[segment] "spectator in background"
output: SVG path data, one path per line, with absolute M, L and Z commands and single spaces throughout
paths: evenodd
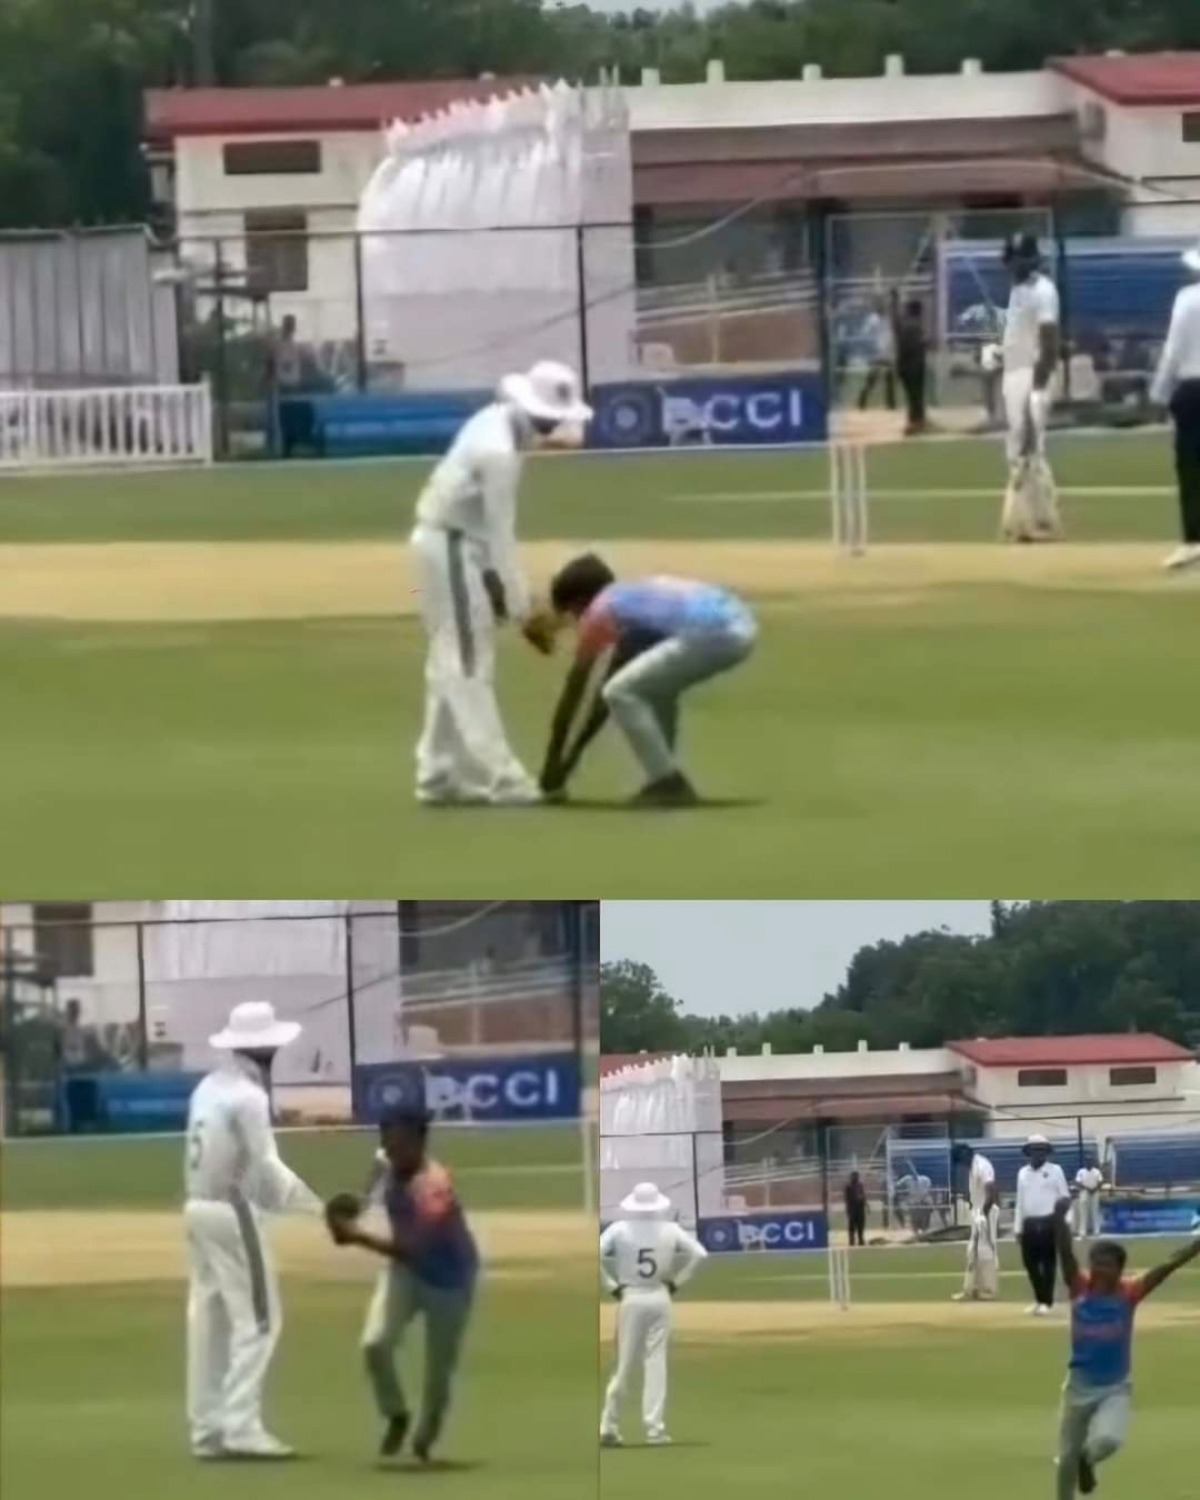
M 865 410 L 877 383 L 882 379 L 887 409 L 896 410 L 894 356 L 894 334 L 892 320 L 883 301 L 879 300 L 873 306 L 862 325 L 861 340 L 868 363 L 867 373 L 858 401 L 859 410 Z
M 855 1170 L 851 1172 L 844 1189 L 844 1195 L 850 1246 L 865 1246 L 865 1229 L 867 1210 L 867 1200 L 865 1186 L 862 1181 L 859 1172 Z
M 300 399 L 305 389 L 305 352 L 298 341 L 296 318 L 290 314 L 283 317 L 278 336 L 272 346 L 270 364 L 271 393 L 276 415 L 276 426 L 280 455 L 287 459 L 299 445 L 311 438 L 313 424 L 311 407 Z
M 898 310 L 898 299 L 894 299 L 896 372 L 904 393 L 907 416 L 905 436 L 919 435 L 927 430 L 926 401 L 927 369 L 927 341 L 923 303 L 916 298 L 907 300 L 902 310 Z
M 59 1077 L 58 1098 L 59 1126 L 69 1132 L 76 1131 L 94 1121 L 93 1088 L 84 1075 L 94 1070 L 97 1059 L 94 1032 L 82 1023 L 80 1002 L 76 999 L 66 1001 L 55 1038 L 55 1053 Z
M 57 1037 L 57 1056 L 59 1067 L 63 1074 L 82 1071 L 88 1066 L 91 1046 L 88 1029 L 82 1025 L 80 1001 L 71 999 L 66 1002 Z

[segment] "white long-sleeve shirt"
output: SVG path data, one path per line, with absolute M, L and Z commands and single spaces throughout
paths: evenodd
M 1067 1180 L 1061 1167 L 1053 1161 L 1048 1161 L 1036 1168 L 1031 1162 L 1022 1167 L 1018 1173 L 1014 1219 L 1014 1235 L 1020 1235 L 1025 1221 L 1032 1218 L 1048 1218 L 1054 1215 L 1059 1201 L 1070 1196 Z
M 514 411 L 500 402 L 481 409 L 465 423 L 427 481 L 415 507 L 417 525 L 459 532 L 483 566 L 492 568 L 503 582 L 508 615 L 519 622 L 527 616 L 530 606 L 529 590 L 517 554 L 516 523 L 517 494 L 524 460 Z
M 1151 399 L 1158 404 L 1168 404 L 1177 386 L 1184 380 L 1200 380 L 1200 280 L 1180 290 L 1175 299 L 1167 335 L 1158 367 L 1150 388 Z
M 1060 299 L 1054 283 L 1043 272 L 1035 272 L 1028 280 L 1013 285 L 1004 321 L 1003 344 L 1003 365 L 1006 373 L 1022 369 L 1033 369 L 1040 360 L 1041 330 L 1043 326 L 1057 326 L 1060 319 Z
M 268 1096 L 251 1065 L 232 1058 L 229 1064 L 208 1074 L 194 1089 L 189 1104 L 185 1156 L 185 1192 L 188 1199 L 229 1202 L 238 1195 L 264 1212 L 322 1212 L 322 1200 L 280 1159 L 272 1127 Z
M 971 1161 L 968 1182 L 968 1200 L 973 1213 L 978 1214 L 984 1209 L 989 1187 L 995 1183 L 995 1173 L 993 1164 L 988 1158 L 980 1153 L 975 1153 Z
M 600 1262 L 602 1278 L 607 1289 L 625 1288 L 627 1296 L 657 1290 L 669 1284 L 678 1287 L 687 1282 L 708 1253 L 698 1240 L 677 1223 L 653 1218 L 631 1218 L 611 1223 L 600 1238 Z

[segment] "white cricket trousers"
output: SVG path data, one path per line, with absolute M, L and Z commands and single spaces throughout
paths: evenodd
M 632 1387 L 636 1368 L 641 1364 L 643 1377 L 642 1402 L 643 1424 L 648 1437 L 664 1431 L 668 1381 L 668 1352 L 672 1298 L 664 1286 L 639 1291 L 634 1288 L 626 1291 L 618 1307 L 615 1368 L 607 1386 L 601 1422 L 601 1435 L 619 1432 L 620 1406 Z
M 1033 368 L 1025 368 L 1004 372 L 1002 388 L 1007 430 L 1006 449 L 1009 464 L 1014 465 L 1030 454 L 1040 457 L 1045 457 L 1045 427 L 1033 419 L 1029 402 L 1033 391 Z
M 975 1216 L 968 1245 L 966 1267 L 964 1279 L 964 1292 L 968 1297 L 990 1300 L 997 1296 L 999 1276 L 999 1260 L 995 1240 L 995 1221 L 985 1214 L 981 1213 Z
M 276 1272 L 255 1211 L 243 1198 L 233 1202 L 189 1199 L 184 1209 L 189 1273 L 187 1320 L 187 1402 L 192 1448 L 222 1444 L 234 1448 L 255 1444 L 264 1434 L 261 1412 L 263 1383 L 281 1330 L 282 1321 Z
M 424 725 L 416 753 L 419 798 L 503 800 L 506 794 L 532 786 L 531 778 L 508 744 L 495 692 L 495 612 L 483 582 L 484 558 L 479 548 L 458 532 L 419 524 L 409 539 L 422 617 L 428 639 Z
M 1095 1238 L 1101 1234 L 1101 1199 L 1098 1193 L 1081 1192 L 1075 1202 L 1075 1222 L 1077 1234 L 1083 1238 Z

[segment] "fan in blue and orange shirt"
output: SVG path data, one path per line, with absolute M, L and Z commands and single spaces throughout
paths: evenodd
M 646 782 L 634 801 L 648 806 L 688 806 L 699 798 L 682 770 L 676 752 L 679 700 L 684 692 L 743 663 L 752 652 L 758 627 L 748 605 L 727 589 L 695 580 L 662 575 L 620 582 L 600 556 L 586 553 L 566 565 L 551 582 L 550 601 L 556 614 L 575 620 L 577 628 L 576 654 L 557 706 L 540 784 L 546 796 L 562 796 L 585 748 L 612 713 L 645 774 Z M 571 737 L 577 715 L 590 697 L 590 710 L 578 733 Z
M 1081 1270 L 1075 1255 L 1070 1224 L 1071 1199 L 1063 1198 L 1056 1207 L 1055 1228 L 1062 1274 L 1071 1296 L 1071 1360 L 1064 1392 L 1058 1459 L 1058 1500 L 1071 1500 L 1076 1493 L 1091 1494 L 1097 1487 L 1095 1466 L 1116 1454 L 1125 1443 L 1131 1407 L 1132 1339 L 1136 1309 L 1145 1298 L 1184 1265 L 1200 1257 L 1200 1238 L 1154 1269 L 1138 1275 L 1126 1275 L 1127 1255 L 1123 1245 L 1104 1239 L 1090 1246 L 1088 1270 Z

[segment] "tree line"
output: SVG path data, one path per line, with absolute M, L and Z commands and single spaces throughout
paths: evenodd
M 807 62 L 819 63 L 830 76 L 878 73 L 887 53 L 902 53 L 911 71 L 949 71 L 970 55 L 994 71 L 1039 67 L 1048 56 L 1077 52 L 1200 47 L 1200 7 L 1195 0 L 880 0 L 751 0 L 699 14 L 687 4 L 666 13 L 633 8 L 618 16 L 561 0 L 344 0 L 5 0 L 0 7 L 0 229 L 141 221 L 149 209 L 147 176 L 140 150 L 142 90 L 195 84 L 272 85 L 516 74 L 594 81 L 605 67 L 634 82 L 643 67 L 657 67 L 665 82 L 699 81 L 710 58 L 722 58 L 730 80 L 797 76 Z
M 757 1051 L 768 1042 L 776 1052 L 806 1051 L 818 1044 L 832 1050 L 850 1050 L 864 1039 L 872 1048 L 931 1047 L 976 1036 L 1028 1036 L 1130 1031 L 1151 1032 L 1200 1049 L 1200 902 L 995 902 L 988 934 L 963 937 L 940 929 L 864 946 L 854 955 L 842 984 L 810 1008 L 811 997 L 798 996 L 795 1008 L 708 1017 L 689 1013 L 683 999 L 668 992 L 651 968 L 630 958 L 601 965 L 601 1046 L 604 1053 L 700 1051 L 706 1048 Z M 736 1000 L 752 1002 L 755 982 L 753 956 L 748 954 L 744 992 Z

